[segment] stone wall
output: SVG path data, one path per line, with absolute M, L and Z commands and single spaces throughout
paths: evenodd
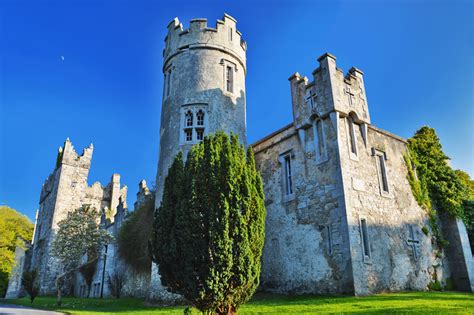
M 28 269 L 31 262 L 31 251 L 27 251 L 30 247 L 30 244 L 25 244 L 25 249 L 17 246 L 15 250 L 14 266 L 9 279 L 8 286 L 5 296 L 6 299 L 12 299 L 25 296 L 25 293 L 22 287 L 22 282 L 23 270 Z
M 430 282 L 437 280 L 444 286 L 454 269 L 453 278 L 464 290 L 472 290 L 472 256 L 466 246 L 465 234 L 457 221 L 442 219 L 444 228 L 450 236 L 451 244 L 448 249 L 448 256 L 441 255 L 429 233 L 425 234 L 421 229 L 429 229 L 428 214 L 416 202 L 407 179 L 408 172 L 404 159 L 407 149 L 405 140 L 371 125 L 362 71 L 353 67 L 346 75 L 336 66 L 336 58 L 330 54 L 325 54 L 318 59 L 320 66 L 312 72 L 313 81 L 296 73 L 289 78 L 292 98 L 293 123 L 253 144 L 258 168 L 262 175 L 267 206 L 266 235 L 262 265 L 261 288 L 265 290 L 282 293 L 350 293 L 362 295 L 386 291 L 426 290 Z M 290 156 L 294 191 L 289 197 L 285 191 L 285 156 Z
M 113 276 L 116 273 L 125 274 L 125 281 L 122 293 L 123 296 L 146 297 L 150 289 L 150 280 L 151 276 L 150 272 L 144 273 L 138 273 L 133 270 L 122 260 L 118 254 L 117 244 L 116 242 L 121 228 L 123 224 L 127 219 L 129 215 L 126 202 L 119 198 L 114 217 L 112 222 L 107 222 L 104 215 L 101 221 L 103 225 L 102 227 L 114 237 L 114 241 L 106 247 L 102 248 L 96 266 L 96 271 L 93 278 L 90 290 L 88 292 L 88 287 L 82 275 L 78 272 L 75 274 L 74 291 L 74 296 L 87 297 L 112 297 L 108 284 L 108 278 Z M 134 212 L 154 193 L 148 188 L 146 183 L 143 179 L 139 184 L 139 190 L 137 194 L 137 200 L 134 206 Z
M 55 279 L 62 267 L 50 253 L 53 240 L 58 228 L 58 223 L 67 217 L 68 213 L 84 205 L 90 205 L 100 212 L 117 206 L 120 199 L 126 203 L 127 187 L 120 187 L 120 174 L 113 174 L 111 183 L 104 187 L 98 182 L 89 187 L 87 182 L 93 151 L 93 146 L 84 149 L 81 155 L 77 154 L 68 138 L 59 150 L 56 167 L 52 173 L 44 183 L 40 197 L 40 203 L 37 222 L 35 228 L 34 243 L 32 251 L 32 268 L 37 269 L 39 275 L 40 295 L 55 294 Z
M 261 289 L 273 292 L 289 294 L 318 293 L 318 294 L 353 293 L 353 288 L 350 255 L 338 153 L 336 130 L 330 118 L 322 121 L 326 136 L 325 151 L 323 158 L 317 157 L 313 133 L 310 127 L 300 129 L 298 134 L 293 124 L 253 145 L 257 167 L 262 175 L 267 213 L 265 242 L 262 260 Z M 288 195 L 285 186 L 285 167 L 282 157 L 289 153 L 291 157 L 291 167 L 295 193 Z

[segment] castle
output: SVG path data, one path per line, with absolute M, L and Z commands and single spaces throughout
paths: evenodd
M 425 290 L 435 279 L 444 285 L 452 281 L 458 290 L 474 292 L 474 263 L 464 224 L 456 219 L 442 216 L 441 227 L 450 244 L 441 256 L 427 229 L 429 216 L 416 202 L 407 179 L 408 171 L 404 158 L 407 153 L 406 140 L 374 126 L 371 122 L 362 71 L 353 67 L 346 74 L 336 66 L 336 57 L 327 53 L 318 58 L 319 65 L 312 73 L 311 79 L 296 73 L 289 78 L 294 119 L 290 124 L 252 144 L 257 165 L 263 180 L 267 213 L 265 243 L 262 261 L 261 290 L 287 294 L 321 293 L 365 295 L 384 291 Z M 245 86 L 247 46 L 236 26 L 236 20 L 227 14 L 212 28 L 207 26 L 207 19 L 193 19 L 186 30 L 176 17 L 169 25 L 163 53 L 164 82 L 160 134 L 160 149 L 156 182 L 156 207 L 160 204 L 165 176 L 174 156 L 180 151 L 187 153 L 192 146 L 208 134 L 220 130 L 236 133 L 246 146 L 246 111 Z M 21 293 L 18 278 L 24 268 L 40 269 L 41 294 L 54 294 L 54 287 L 51 282 L 56 272 L 54 261 L 47 255 L 58 222 L 72 209 L 89 203 L 103 212 L 103 227 L 116 234 L 127 214 L 126 187 L 120 187 L 120 176 L 114 173 L 111 183 L 104 187 L 97 183 L 87 187 L 87 178 L 93 147 L 87 148 L 80 157 L 76 153 L 68 139 L 59 153 L 57 166 L 43 186 L 30 259 L 21 251 L 17 251 L 18 264 L 12 276 L 7 295 L 12 297 Z M 153 265 L 149 275 L 137 277 L 128 271 L 126 294 L 156 298 L 172 298 L 161 285 L 157 266 Z M 108 253 L 99 261 L 90 296 L 109 296 L 103 276 L 120 262 L 111 243 L 104 251 Z M 84 296 L 84 280 L 77 274 L 74 283 L 74 295 Z M 138 203 L 151 194 L 145 183 L 141 181 Z M 104 223 L 106 214 L 111 223 Z

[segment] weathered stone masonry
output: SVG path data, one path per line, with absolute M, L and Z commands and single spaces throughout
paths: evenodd
M 79 157 L 68 138 L 58 152 L 57 165 L 52 173 L 45 182 L 41 191 L 40 204 L 33 243 L 31 268 L 37 269 L 40 279 L 40 295 L 55 294 L 55 279 L 60 270 L 58 263 L 50 254 L 51 245 L 58 228 L 58 223 L 66 217 L 67 213 L 84 205 L 89 205 L 100 212 L 109 212 L 113 217 L 120 201 L 126 204 L 127 186 L 120 187 L 120 174 L 114 174 L 110 183 L 104 187 L 96 181 L 92 186 L 88 186 L 87 180 L 92 158 L 93 148 L 92 143 Z
M 425 290 L 430 282 L 437 280 L 445 284 L 450 277 L 459 290 L 474 291 L 474 264 L 463 222 L 447 217 L 441 217 L 443 231 L 450 243 L 444 255 L 439 258 L 430 235 L 422 234 L 422 228 L 428 226 L 428 214 L 416 203 L 407 179 L 407 170 L 403 157 L 407 153 L 406 140 L 376 127 L 371 123 L 362 71 L 352 67 L 346 75 L 336 64 L 336 57 L 326 53 L 318 59 L 319 67 L 313 71 L 311 80 L 296 73 L 289 78 L 292 104 L 293 122 L 253 144 L 257 166 L 262 175 L 267 213 L 265 242 L 262 259 L 261 290 L 286 294 L 317 293 L 342 293 L 362 295 L 385 291 Z M 168 26 L 168 34 L 165 40 L 163 72 L 164 80 L 160 134 L 160 148 L 156 184 L 156 208 L 160 205 L 165 177 L 175 155 L 180 151 L 186 155 L 193 144 L 197 143 L 206 135 L 220 130 L 235 133 L 246 144 L 246 113 L 245 86 L 247 46 L 236 26 L 236 20 L 227 14 L 213 28 L 207 27 L 207 19 L 193 19 L 186 30 L 176 17 Z M 21 294 L 19 277 L 23 269 L 36 268 L 40 273 L 41 294 L 53 294 L 58 265 L 48 253 L 58 224 L 69 211 L 88 203 L 103 212 L 101 226 L 115 236 L 128 213 L 126 202 L 127 187 L 120 187 L 120 176 L 115 173 L 106 188 L 97 183 L 88 187 L 87 180 L 93 149 L 92 145 L 79 157 L 68 139 L 59 152 L 56 168 L 43 185 L 32 250 L 32 258 L 17 250 L 18 267 L 14 270 L 8 291 L 11 297 Z M 161 284 L 157 266 L 153 265 L 149 275 L 136 275 L 117 257 L 115 244 L 111 244 L 102 252 L 89 297 L 109 296 L 105 277 L 119 268 L 128 275 L 124 294 L 164 300 L 175 300 L 178 296 L 168 293 Z M 75 275 L 74 295 L 84 297 L 87 288 L 80 274 Z M 152 194 L 142 180 L 135 208 Z M 104 217 L 107 211 L 110 222 Z
M 362 71 L 352 67 L 346 75 L 336 66 L 336 58 L 328 53 L 318 59 L 320 65 L 313 73 L 312 82 L 296 73 L 289 78 L 293 105 L 293 123 L 257 142 L 253 146 L 258 167 L 262 174 L 267 207 L 266 236 L 262 266 L 262 289 L 280 293 L 349 293 L 361 295 L 384 291 L 425 290 L 431 281 L 438 280 L 443 284 L 452 276 L 450 270 L 456 270 L 455 282 L 459 289 L 472 291 L 472 257 L 468 251 L 465 232 L 458 228 L 459 222 L 445 232 L 451 236 L 451 246 L 459 251 L 444 258 L 437 258 L 430 238 L 420 230 L 428 225 L 428 214 L 416 203 L 407 179 L 407 171 L 403 156 L 407 153 L 406 140 L 374 127 L 370 121 Z M 292 193 L 288 193 L 288 157 L 291 165 Z

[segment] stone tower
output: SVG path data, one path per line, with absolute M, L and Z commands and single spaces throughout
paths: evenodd
M 168 33 L 165 39 L 164 60 L 163 64 L 164 82 L 161 118 L 160 137 L 160 148 L 156 186 L 156 206 L 160 204 L 164 181 L 169 167 L 176 154 L 181 150 L 186 155 L 192 145 L 200 141 L 205 135 L 221 130 L 228 133 L 232 132 L 237 134 L 241 142 L 246 143 L 246 113 L 245 90 L 246 60 L 246 44 L 236 26 L 236 20 L 225 13 L 222 21 L 218 20 L 215 28 L 208 27 L 206 19 L 194 19 L 190 21 L 189 29 L 184 29 L 177 17 L 168 24 Z
M 38 215 L 35 230 L 31 266 L 39 272 L 40 295 L 55 294 L 55 279 L 60 270 L 60 266 L 50 254 L 51 246 L 58 229 L 58 223 L 67 217 L 68 213 L 84 205 L 89 205 L 99 211 L 107 211 L 112 220 L 116 212 L 116 208 L 119 203 L 119 198 L 126 205 L 127 186 L 120 186 L 120 174 L 113 174 L 111 182 L 105 187 L 96 181 L 91 187 L 87 183 L 93 152 L 92 144 L 83 150 L 82 155 L 77 154 L 69 138 L 59 150 L 55 168 L 44 183 L 41 191 Z

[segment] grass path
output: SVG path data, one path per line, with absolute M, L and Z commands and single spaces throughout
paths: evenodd
M 338 313 L 381 314 L 394 313 L 403 314 L 407 313 L 414 314 L 474 314 L 474 294 L 454 292 L 409 292 L 405 293 L 382 294 L 365 297 L 353 297 L 339 296 L 335 297 L 319 296 L 302 296 L 292 297 L 258 294 L 251 301 L 240 308 L 239 314 L 305 314 Z M 156 307 L 146 306 L 143 300 L 128 298 L 118 300 L 112 299 L 89 299 L 65 298 L 62 307 L 56 307 L 54 297 L 38 297 L 32 306 L 26 298 L 14 300 L 5 300 L 4 303 L 16 304 L 80 315 L 92 314 L 97 315 L 119 314 L 124 315 L 128 314 L 139 315 L 183 314 L 184 306 L 172 307 Z

